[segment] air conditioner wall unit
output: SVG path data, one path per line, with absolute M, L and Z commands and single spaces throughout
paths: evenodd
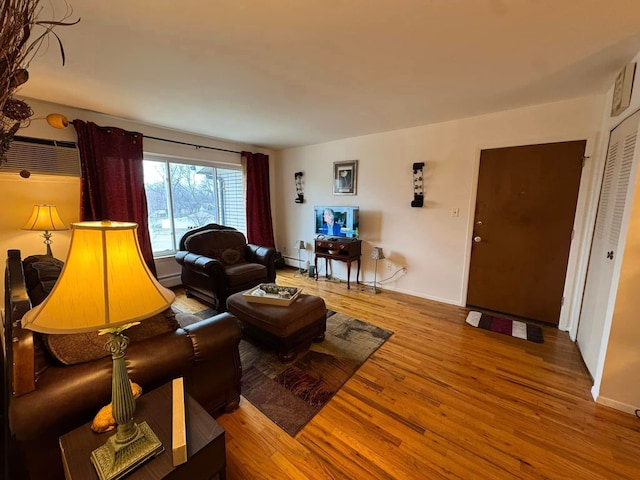
M 27 171 L 33 174 L 38 174 L 68 176 L 81 177 L 81 171 L 79 151 L 75 142 L 59 141 L 16 136 L 7 153 L 7 162 L 0 164 L 0 172 L 18 172 Z

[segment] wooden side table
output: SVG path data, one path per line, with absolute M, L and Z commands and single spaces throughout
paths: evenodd
M 353 238 L 335 237 L 325 236 L 321 235 L 315 239 L 315 262 L 316 280 L 318 270 L 317 266 L 318 258 L 325 258 L 325 271 L 328 279 L 328 264 L 329 260 L 337 260 L 347 263 L 347 288 L 350 289 L 350 282 L 351 264 L 354 260 L 358 262 L 357 266 L 356 283 L 359 284 L 360 263 L 361 251 L 361 240 Z
M 161 387 L 141 396 L 136 402 L 136 412 L 134 417 L 137 422 L 146 421 L 163 445 L 165 451 L 127 475 L 127 480 L 210 480 L 216 478 L 225 480 L 226 472 L 225 431 L 198 403 L 187 394 L 185 400 L 188 462 L 174 467 L 172 459 L 172 393 L 171 382 Z M 109 436 L 115 434 L 115 430 L 109 433 L 97 434 L 90 429 L 90 422 L 62 436 L 59 441 L 65 473 L 66 480 L 98 480 L 98 476 L 92 463 L 90 457 L 92 451 L 103 444 Z

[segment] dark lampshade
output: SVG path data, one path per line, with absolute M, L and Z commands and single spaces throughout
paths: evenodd
M 383 253 L 382 248 L 378 247 L 374 247 L 371 252 L 370 257 L 371 259 L 378 260 L 384 259 L 385 257 Z

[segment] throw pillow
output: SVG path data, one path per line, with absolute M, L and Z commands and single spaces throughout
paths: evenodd
M 222 251 L 220 255 L 221 262 L 227 265 L 233 265 L 239 263 L 243 258 L 244 247 L 236 247 L 234 248 L 228 248 Z
M 50 293 L 58 278 L 65 263 L 53 257 L 42 255 L 35 255 L 27 257 L 23 261 L 23 267 L 27 291 L 33 307 L 39 305 L 46 297 Z
M 74 334 L 42 334 L 43 343 L 51 355 L 61 363 L 67 365 L 73 365 L 99 359 L 111 355 L 105 349 L 107 337 L 103 335 L 98 335 L 98 331 Z M 173 310 L 170 308 L 144 321 L 137 325 L 129 328 L 125 334 L 129 339 L 130 344 L 144 340 L 160 334 L 176 330 L 179 326 Z

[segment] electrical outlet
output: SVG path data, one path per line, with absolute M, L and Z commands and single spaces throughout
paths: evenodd
M 392 262 L 387 262 L 386 265 L 387 270 L 390 271 L 393 269 L 393 265 Z

